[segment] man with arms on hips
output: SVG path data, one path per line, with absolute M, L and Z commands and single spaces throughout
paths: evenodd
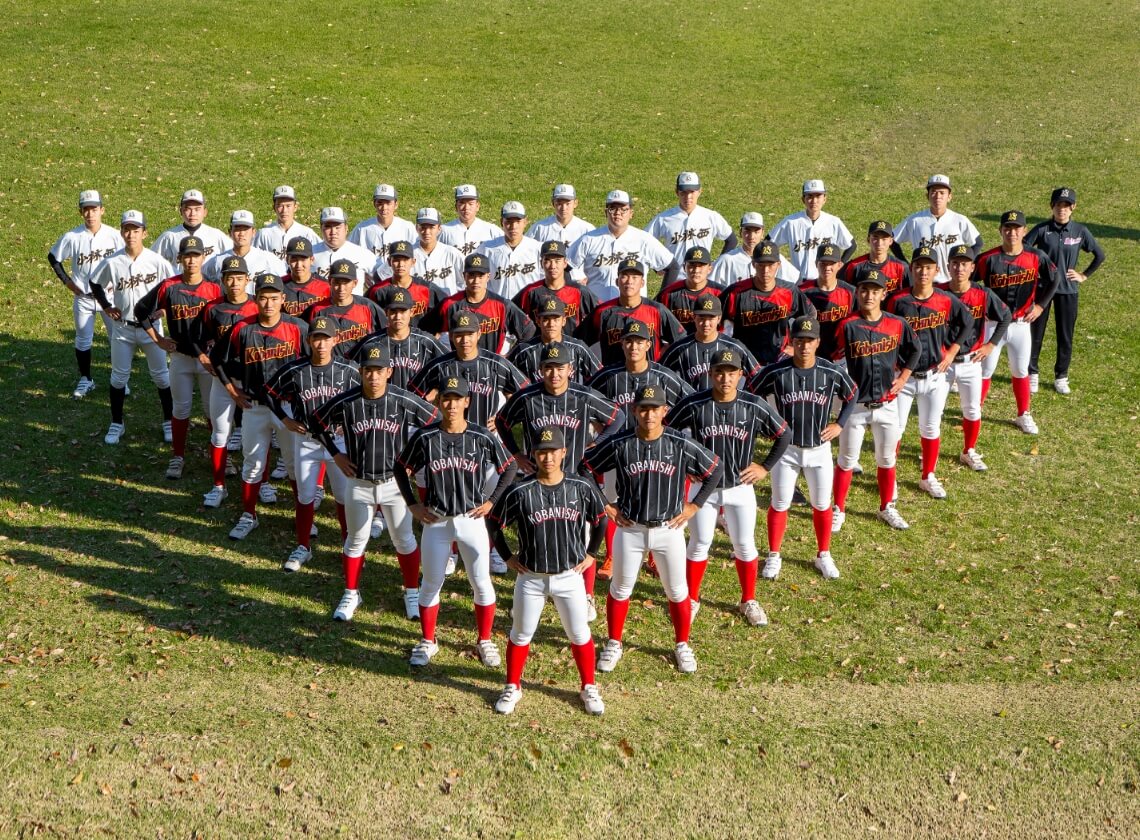
M 233 242 L 224 232 L 205 223 L 208 212 L 204 195 L 199 189 L 188 189 L 182 195 L 179 206 L 179 211 L 183 221 L 161 233 L 152 246 L 152 250 L 159 254 L 169 263 L 177 262 L 178 248 L 182 239 L 190 235 L 196 235 L 203 243 L 207 260 L 211 257 L 233 248 Z
M 141 347 L 146 357 L 150 376 L 158 390 L 164 420 L 162 425 L 164 442 L 172 443 L 172 401 L 166 351 L 152 340 L 144 325 L 135 319 L 134 307 L 148 292 L 175 273 L 171 265 L 159 255 L 143 246 L 147 231 L 144 215 L 138 210 L 127 210 L 121 216 L 120 233 L 124 241 L 124 247 L 99 263 L 90 279 L 92 294 L 103 311 L 114 323 L 110 339 L 111 356 L 110 403 L 111 422 L 104 439 L 106 444 L 117 445 L 124 433 L 124 403 L 136 349 Z
M 437 287 L 446 295 L 454 294 L 462 288 L 464 256 L 457 248 L 440 241 L 440 216 L 438 210 L 432 206 L 418 210 L 416 227 L 418 236 L 414 253 L 415 257 L 414 275 Z
M 739 611 L 752 626 L 767 625 L 768 617 L 755 598 L 759 556 L 755 538 L 757 511 L 755 485 L 767 477 L 790 443 L 791 433 L 784 421 L 765 400 L 740 389 L 742 357 L 735 350 L 726 349 L 712 359 L 712 388 L 692 394 L 674 406 L 666 418 L 666 424 L 673 429 L 689 432 L 694 440 L 715 454 L 724 466 L 722 478 L 692 519 L 687 550 L 686 577 L 694 617 L 700 605 L 700 591 L 716 529 L 718 513 L 723 511 L 741 589 Z M 774 441 L 760 464 L 755 459 L 756 441 L 761 437 Z M 694 484 L 690 492 L 695 498 L 704 489 Z
M 524 288 L 543 279 L 540 241 L 524 235 L 527 220 L 525 206 L 519 201 L 508 201 L 501 210 L 502 235 L 484 242 L 481 249 L 488 258 L 490 265 L 490 276 L 488 287 L 491 291 L 509 300 L 513 300 Z
M 686 573 L 684 526 L 719 488 L 725 467 L 716 455 L 678 431 L 663 426 L 668 407 L 663 390 L 654 383 L 640 389 L 635 402 L 636 429 L 625 431 L 587 453 L 579 470 L 600 484 L 603 476 L 612 471 L 616 473 L 617 503 L 606 505 L 606 514 L 618 525 L 614 543 L 613 577 L 607 597 L 607 618 L 609 637 L 598 659 L 598 671 L 611 672 L 623 655 L 623 634 L 631 597 L 643 560 L 652 551 L 664 589 L 675 638 L 674 658 L 679 672 L 695 673 L 697 662 L 689 643 L 692 616 Z M 701 483 L 701 489 L 691 501 L 685 501 L 685 487 L 688 476 Z
M 741 217 L 739 246 L 722 252 L 713 265 L 709 281 L 726 288 L 739 281 L 753 276 L 753 269 L 751 257 L 755 246 L 767 238 L 763 214 L 756 212 L 747 212 Z M 793 264 L 780 253 L 780 266 L 777 272 L 777 282 L 794 285 L 800 280 L 799 273 Z
M 820 325 L 813 317 L 796 319 L 791 332 L 793 355 L 767 367 L 754 388 L 759 397 L 771 399 L 790 428 L 790 445 L 771 471 L 771 498 L 768 514 L 769 551 L 762 573 L 766 579 L 776 579 L 782 567 L 781 548 L 797 479 L 802 472 L 807 481 L 817 548 L 815 566 L 826 579 L 839 578 L 839 571 L 829 551 L 833 522 L 832 499 L 833 468 L 830 442 L 838 436 L 855 406 L 856 386 L 842 368 L 817 356 L 821 342 Z M 837 400 L 842 406 L 834 422 L 830 415 Z
M 329 268 L 328 279 L 330 295 L 328 302 L 314 304 L 302 317 L 311 322 L 318 316 L 331 317 L 338 326 L 336 353 L 339 357 L 353 358 L 360 344 L 368 336 L 384 329 L 386 318 L 382 309 L 373 301 L 352 291 L 357 280 L 357 265 L 346 259 L 337 259 Z
M 582 236 L 594 229 L 595 225 L 575 215 L 579 202 L 574 186 L 570 184 L 558 184 L 553 188 L 551 202 L 555 213 L 535 222 L 526 230 L 526 235 L 540 242 L 559 241 L 566 250 Z M 572 275 L 575 280 L 585 280 L 585 274 L 579 270 Z
M 619 295 L 618 276 L 619 266 L 630 260 L 636 260 L 656 271 L 664 273 L 663 284 L 673 283 L 679 277 L 680 267 L 672 253 L 656 239 L 644 231 L 631 226 L 632 210 L 629 194 L 623 190 L 612 190 L 607 194 L 605 207 L 606 225 L 599 227 L 580 237 L 568 250 L 567 259 L 572 267 L 581 269 L 585 273 L 587 286 L 602 303 Z M 643 296 L 648 294 L 648 286 L 643 282 L 640 292 Z
M 558 297 L 566 306 L 566 323 L 565 328 L 568 333 L 574 333 L 581 323 L 588 322 L 598 304 L 596 296 L 584 285 L 570 278 L 565 244 L 558 240 L 548 240 L 542 243 L 540 252 L 543 278 L 525 287 L 514 297 L 513 302 L 533 320 L 537 320 L 538 304 L 543 297 L 550 295 Z
M 802 285 L 800 289 L 807 300 L 815 310 L 820 334 L 817 355 L 829 359 L 833 357 L 836 346 L 836 334 L 840 323 L 852 314 L 857 309 L 855 287 L 839 280 L 841 257 L 837 246 L 825 245 L 818 250 L 816 262 L 817 278 Z
M 201 271 L 204 259 L 204 245 L 197 236 L 188 236 L 179 245 L 181 274 L 164 280 L 137 302 L 133 311 L 134 320 L 142 325 L 151 340 L 170 355 L 170 384 L 172 399 L 172 456 L 165 475 L 169 479 L 176 480 L 182 478 L 186 442 L 192 408 L 194 388 L 197 382 L 204 415 L 208 416 L 213 377 L 200 360 L 197 347 L 200 343 L 201 315 L 209 303 L 222 298 L 222 290 L 217 284 L 204 279 Z M 165 314 L 169 338 L 159 332 L 151 321 Z
M 356 282 L 352 290 L 354 294 L 363 295 L 379 260 L 370 250 L 347 240 L 347 218 L 343 209 L 339 207 L 326 207 L 321 210 L 320 221 L 323 241 L 314 247 L 313 271 L 321 278 L 328 279 L 333 264 L 340 260 L 349 260 L 356 267 Z
M 586 383 L 602 366 L 584 343 L 565 334 L 567 323 L 567 307 L 563 300 L 550 293 L 532 297 L 534 308 L 529 314 L 538 326 L 538 334 L 533 338 L 515 346 L 508 358 L 523 374 L 529 380 L 536 383 L 541 377 L 540 364 L 543 349 L 554 343 L 563 344 L 569 361 L 571 382 Z
M 432 360 L 445 354 L 447 350 L 431 335 L 413 326 L 413 315 L 418 305 L 410 290 L 393 285 L 384 287 L 384 294 L 378 296 L 378 300 L 384 308 L 387 324 L 385 331 L 367 336 L 361 343 L 356 353 L 356 358 L 361 359 L 368 348 L 376 344 L 382 344 L 387 347 L 391 360 L 390 384 L 403 389 L 409 389 L 411 380 Z
M 890 246 L 893 254 L 902 261 L 906 259 L 900 244 L 905 243 L 915 248 L 927 246 L 933 249 L 938 262 L 938 272 L 935 279 L 935 284 L 942 285 L 948 282 L 948 254 L 950 249 L 959 244 L 969 245 L 976 255 L 981 252 L 983 244 L 978 230 L 968 218 L 948 207 L 952 194 L 951 182 L 948 176 L 937 174 L 927 179 L 926 190 L 929 207 L 911 214 L 894 227 L 894 241 Z
M 295 216 L 299 206 L 294 188 L 285 184 L 274 188 L 272 199 L 274 218 L 257 231 L 253 240 L 253 247 L 273 253 L 278 259 L 286 260 L 288 253 L 287 245 L 292 239 L 301 237 L 314 246 L 321 241 L 321 237 L 310 228 L 296 221 Z
M 395 460 L 415 431 L 439 418 L 434 408 L 408 392 L 390 384 L 390 357 L 384 344 L 374 344 L 366 348 L 360 359 L 360 383 L 319 407 L 314 413 L 314 426 L 318 429 L 326 450 L 346 478 L 345 513 L 346 535 L 343 551 L 343 565 L 346 589 L 333 615 L 334 620 L 351 621 L 362 600 L 359 590 L 359 580 L 374 517 L 383 516 L 395 547 L 404 589 L 405 612 L 409 619 L 419 618 L 420 551 L 415 539 L 411 514 L 395 480 L 401 469 Z
M 502 296 L 488 290 L 490 263 L 486 255 L 480 252 L 468 255 L 464 261 L 463 275 L 464 289 L 448 297 L 434 310 L 427 313 L 420 323 L 421 329 L 436 334 L 446 331 L 455 310 L 465 310 L 480 315 L 481 330 L 480 347 L 494 353 L 502 354 L 515 344 L 529 339 L 534 335 L 535 326 L 522 310 Z
M 313 245 L 306 237 L 298 236 L 289 240 L 285 249 L 289 273 L 285 280 L 286 301 L 284 307 L 285 313 L 294 317 L 303 317 L 304 313 L 316 304 L 327 303 L 331 295 L 329 284 L 324 279 L 317 277 L 312 273 L 313 257 Z
M 887 301 L 895 294 L 909 289 L 911 284 L 910 268 L 907 262 L 891 253 L 891 248 L 894 243 L 894 233 L 891 224 L 884 220 L 875 220 L 869 225 L 867 242 L 869 247 L 868 253 L 852 259 L 843 265 L 838 278 L 852 287 L 856 286 L 858 273 L 870 268 L 877 269 L 887 279 L 886 299 Z
M 837 333 L 836 358 L 845 358 L 848 374 L 857 387 L 856 404 L 839 437 L 839 454 L 833 479 L 835 502 L 832 520 L 832 533 L 838 533 L 846 519 L 846 500 L 867 427 L 871 426 L 877 467 L 877 479 L 880 501 L 879 518 L 892 528 L 902 530 L 910 527 L 895 506 L 896 457 L 900 433 L 897 397 L 921 359 L 922 349 L 914 332 L 905 319 L 881 311 L 887 280 L 876 268 L 863 272 L 856 290 L 859 311 L 841 323 Z
M 1056 338 L 1057 343 L 1054 373 L 1054 389 L 1064 396 L 1071 392 L 1068 373 L 1071 361 L 1075 325 L 1077 317 L 1079 288 L 1105 261 L 1104 251 L 1087 227 L 1071 220 L 1077 201 L 1076 191 L 1068 186 L 1054 189 L 1050 198 L 1052 218 L 1034 226 L 1024 240 L 1025 244 L 1042 250 L 1057 269 L 1058 281 L 1057 289 L 1051 301 L 1043 309 L 1042 315 L 1032 323 L 1031 332 L 1032 341 L 1029 367 L 1031 392 L 1037 391 L 1039 377 L 1038 362 L 1051 308 L 1055 310 Z M 1081 250 L 1094 257 L 1082 273 L 1077 267 Z
M 919 488 L 935 499 L 944 499 L 948 495 L 935 473 L 940 451 L 940 432 L 942 415 L 949 392 L 947 372 L 959 354 L 970 329 L 970 314 L 958 298 L 941 289 L 935 289 L 933 282 L 938 269 L 933 248 L 922 246 L 914 250 L 911 261 L 912 287 L 887 301 L 887 311 L 904 318 L 914 331 L 922 349 L 919 361 L 897 398 L 901 438 L 905 432 L 912 404 L 917 402 L 921 452 Z
M 709 293 L 719 296 L 724 290 L 724 286 L 708 281 L 711 264 L 711 254 L 704 246 L 698 245 L 687 250 L 684 255 L 685 278 L 662 288 L 655 299 L 667 307 L 690 336 L 695 330 L 695 305 L 698 298 Z
M 74 342 L 76 361 L 80 378 L 72 394 L 73 399 L 82 399 L 96 386 L 91 374 L 91 348 L 93 343 L 95 315 L 99 308 L 91 291 L 90 278 L 99 263 L 125 246 L 119 231 L 102 223 L 104 208 L 100 193 L 95 190 L 84 190 L 79 195 L 79 211 L 84 220 L 82 224 L 64 233 L 48 253 L 48 261 L 56 275 L 73 295 L 73 315 L 76 332 Z M 103 319 L 109 336 L 112 330 L 111 320 L 103 313 Z M 66 264 L 71 267 L 69 276 Z
M 385 279 L 379 279 L 368 291 L 365 296 L 383 308 L 392 290 L 398 288 L 404 290 L 412 301 L 413 306 L 409 313 L 411 327 L 417 327 L 425 314 L 438 308 L 446 296 L 438 285 L 431 284 L 412 274 L 415 264 L 415 250 L 411 241 L 397 241 L 387 244 L 388 252 L 389 276 Z
M 622 337 L 626 324 L 631 321 L 638 321 L 649 327 L 650 360 L 658 360 L 668 345 L 685 337 L 684 329 L 671 312 L 661 303 L 644 297 L 646 266 L 638 259 L 631 257 L 624 260 L 618 268 L 618 296 L 599 305 L 589 321 L 579 326 L 578 337 L 588 345 L 598 344 L 600 358 L 604 366 L 619 363 L 622 358 Z
M 499 441 L 482 426 L 466 420 L 465 415 L 469 402 L 469 384 L 461 375 L 447 378 L 439 389 L 440 421 L 418 431 L 397 457 L 395 475 L 401 494 L 415 518 L 423 524 L 422 539 L 423 578 L 420 585 L 419 604 L 422 638 L 413 650 L 409 662 L 416 667 L 426 665 L 438 651 L 436 628 L 442 586 L 452 544 L 456 543 L 473 590 L 477 637 L 476 652 L 486 667 L 498 667 L 501 662 L 499 651 L 491 637 L 495 606 L 495 594 L 489 571 L 490 544 L 485 518 L 513 483 L 518 467 Z M 409 477 L 422 469 L 427 497 L 421 502 Z M 488 466 L 497 472 L 497 482 L 490 493 L 486 492 Z
M 373 194 L 373 203 L 376 213 L 374 218 L 361 221 L 349 233 L 348 240 L 369 250 L 375 256 L 375 279 L 384 280 L 391 276 L 392 270 L 388 258 L 390 246 L 395 242 L 413 242 L 416 238 L 415 226 L 411 222 L 396 215 L 399 205 L 397 192 L 394 186 L 387 184 L 377 184 Z
M 458 249 L 464 257 L 468 256 L 477 251 L 487 242 L 503 235 L 503 229 L 477 217 L 481 206 L 476 186 L 472 184 L 464 184 L 456 187 L 454 193 L 457 218 L 443 225 L 439 235 L 440 241 Z
M 971 281 L 975 268 L 973 251 L 969 246 L 960 244 L 950 250 L 949 258 L 950 280 L 947 291 L 959 299 L 970 314 L 970 328 L 961 341 L 961 348 L 948 373 L 958 387 L 961 402 L 963 445 L 960 462 L 975 471 L 985 471 L 987 466 L 976 448 L 980 433 L 982 413 L 982 363 L 1003 339 L 1011 321 L 1010 309 L 991 290 Z M 995 325 L 987 338 L 986 321 Z
M 698 173 L 685 171 L 677 175 L 675 190 L 679 204 L 656 215 L 646 227 L 646 231 L 665 245 L 673 254 L 675 260 L 682 265 L 681 277 L 687 276 L 688 269 L 684 262 L 687 252 L 694 247 L 701 247 L 706 254 L 711 253 L 714 242 L 719 239 L 725 243 L 721 251 L 729 251 L 737 246 L 737 238 L 731 227 L 722 215 L 699 204 L 702 188 Z
M 724 335 L 720 330 L 722 307 L 719 297 L 710 293 L 705 293 L 696 299 L 694 310 L 694 332 L 671 345 L 662 358 L 661 364 L 675 373 L 693 389 L 699 391 L 712 387 L 711 361 L 726 350 L 732 350 L 739 354 L 746 383 L 751 382 L 761 369 L 761 365 L 747 348 L 735 339 Z
M 595 648 L 589 626 L 589 601 L 583 581 L 583 572 L 594 567 L 605 503 L 593 483 L 574 474 L 565 474 L 566 443 L 562 429 L 547 426 L 537 432 L 530 454 L 536 469 L 533 477 L 514 485 L 496 505 L 488 518 L 493 541 L 511 569 L 516 572 L 512 611 L 513 622 L 506 652 L 506 683 L 494 709 L 501 714 L 511 714 L 521 699 L 521 676 L 547 597 L 553 601 L 561 619 L 580 678 L 580 696 L 588 714 L 602 715 L 605 707 L 595 682 Z M 512 552 L 503 529 L 512 527 L 517 535 L 518 553 Z
M 289 273 L 286 263 L 271 252 L 253 246 L 255 221 L 252 213 L 247 210 L 236 210 L 231 214 L 230 225 L 230 234 L 233 244 L 230 249 L 208 259 L 204 264 L 203 273 L 208 280 L 219 281 L 221 276 L 220 268 L 223 260 L 229 256 L 241 256 L 245 261 L 250 274 L 255 277 L 262 273 L 271 273 L 281 277 Z
M 818 179 L 812 179 L 804 182 L 802 190 L 802 200 L 805 209 L 784 218 L 771 230 L 770 239 L 778 245 L 788 246 L 793 265 L 800 274 L 800 283 L 817 277 L 816 260 L 817 251 L 820 246 L 829 244 L 838 246 L 845 261 L 854 252 L 855 242 L 846 226 L 838 217 L 823 211 L 823 207 L 827 200 L 827 192 L 824 182 Z
M 1011 311 L 1012 321 L 1003 339 L 982 363 L 982 400 L 984 405 L 1003 345 L 1008 347 L 1011 382 L 1017 408 L 1016 426 L 1025 434 L 1038 435 L 1038 427 L 1031 415 L 1031 386 L 1029 368 L 1032 346 L 1031 325 L 1040 317 L 1052 299 L 1060 281 L 1058 270 L 1041 250 L 1023 245 L 1026 227 L 1024 214 L 1019 210 L 1010 210 L 1002 214 L 1000 231 L 1003 244 L 978 256 L 975 276 L 977 281 L 991 289 Z

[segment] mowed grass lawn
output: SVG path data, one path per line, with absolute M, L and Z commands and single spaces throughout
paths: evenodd
M 964 3 L 912 14 L 897 3 L 816 4 L 456 2 L 298 4 L 240 7 L 207 0 L 196 4 L 2 3 L 6 37 L 0 100 L 0 379 L 6 419 L 0 426 L 0 767 L 0 836 L 228 836 L 744 836 L 778 830 L 792 836 L 1132 836 L 1140 823 L 1137 497 L 1140 252 L 1136 19 L 1133 3 Z M 101 327 L 96 346 L 98 392 L 75 403 L 69 298 L 44 259 L 61 231 L 77 223 L 77 191 L 101 188 L 112 223 L 128 205 L 147 212 L 153 237 L 173 222 L 182 189 L 205 189 L 215 225 L 241 206 L 267 219 L 273 186 L 294 184 L 309 225 L 322 205 L 344 205 L 354 222 L 368 215 L 375 182 L 396 183 L 405 217 L 426 204 L 450 213 L 452 186 L 473 180 L 485 195 L 484 217 L 512 198 L 542 217 L 554 182 L 576 183 L 584 218 L 601 222 L 603 193 L 620 186 L 636 196 L 635 225 L 671 204 L 675 173 L 692 168 L 707 182 L 703 201 L 733 220 L 755 208 L 772 222 L 798 209 L 802 179 L 826 178 L 832 210 L 861 238 L 871 218 L 899 219 L 922 204 L 924 178 L 937 170 L 955 179 L 954 203 L 996 245 L 998 214 L 1014 206 L 1041 220 L 1052 187 L 1070 184 L 1109 261 L 1082 292 L 1071 398 L 1051 393 L 1052 339 L 1046 344 L 1035 440 L 1016 431 L 1005 363 L 999 368 L 981 440 L 991 471 L 974 475 L 956 465 L 958 406 L 952 398 L 944 427 L 943 504 L 918 493 L 916 425 L 903 443 L 900 506 L 913 528 L 897 535 L 873 520 L 873 480 L 857 479 L 847 526 L 832 546 L 844 577 L 824 584 L 813 569 L 810 518 L 793 512 L 780 582 L 760 588 L 772 626 L 752 630 L 732 610 L 739 590 L 721 541 L 693 636 L 701 671 L 684 679 L 667 662 L 672 638 L 658 583 L 639 585 L 620 670 L 599 680 L 608 711 L 599 721 L 580 712 L 573 662 L 553 613 L 542 623 L 515 716 L 495 717 L 490 708 L 503 679 L 473 659 L 469 588 L 461 574 L 446 587 L 439 658 L 420 674 L 405 664 L 419 628 L 403 619 L 391 546 L 370 554 L 357 621 L 335 626 L 328 617 L 342 587 L 331 504 L 322 513 L 315 561 L 296 577 L 278 570 L 291 545 L 288 509 L 265 510 L 261 528 L 239 546 L 224 537 L 239 509 L 235 493 L 220 512 L 204 510 L 206 429 L 197 421 L 185 480 L 165 482 L 157 399 L 137 363 L 123 446 L 105 448 L 109 362 Z M 505 646 L 510 582 L 500 580 L 496 639 Z

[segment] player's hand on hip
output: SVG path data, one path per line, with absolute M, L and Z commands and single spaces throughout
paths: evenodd
M 668 527 L 673 528 L 681 528 L 697 513 L 699 509 L 697 505 L 692 502 L 688 502 L 684 506 L 679 514 L 668 522 Z
M 1068 269 L 1065 276 L 1071 281 L 1079 283 L 1084 283 L 1087 277 L 1074 269 Z
M 198 356 L 198 361 L 211 376 L 215 376 L 217 375 L 208 355 L 203 353 Z
M 79 286 L 73 282 L 67 283 L 67 288 L 71 291 L 74 296 L 79 297 L 85 297 L 85 293 L 81 290 Z
M 513 556 L 505 561 L 508 568 L 514 571 L 518 574 L 522 574 L 527 573 L 528 570 L 517 560 L 515 556 Z
M 768 471 L 762 466 L 755 463 L 750 463 L 740 474 L 741 482 L 747 484 L 754 484 L 762 481 L 768 476 Z
M 1022 319 L 1027 323 L 1032 323 L 1038 319 L 1043 313 L 1043 307 L 1038 304 L 1034 304 L 1028 314 Z
M 441 517 L 425 505 L 421 503 L 410 506 L 409 510 L 412 514 L 414 518 L 424 524 L 433 524 L 440 521 Z
M 515 455 L 515 460 L 519 467 L 525 474 L 530 475 L 534 474 L 536 470 L 533 460 L 527 455 L 521 451 Z
M 831 422 L 821 431 L 821 442 L 829 442 L 837 438 L 842 433 L 842 427 L 837 423 Z
M 178 347 L 177 342 L 169 337 L 165 336 L 158 336 L 155 342 L 161 349 L 169 353 L 177 352 Z
M 334 462 L 344 475 L 349 478 L 355 478 L 357 474 L 355 467 L 345 453 L 339 453 L 334 456 Z
M 247 410 L 251 408 L 252 404 L 245 392 L 230 384 L 227 389 L 235 404 L 243 410 Z
M 289 430 L 295 433 L 303 435 L 308 434 L 308 428 L 303 424 L 293 418 L 287 418 L 283 420 L 283 425 Z
M 121 310 L 117 307 L 112 307 L 105 310 L 108 317 L 115 321 L 122 321 L 122 314 Z
M 493 507 L 493 503 L 489 500 L 468 511 L 467 515 L 472 518 L 477 519 L 482 518 L 489 514 Z
M 583 561 L 573 567 L 572 571 L 578 574 L 582 574 L 592 566 L 596 564 L 597 560 L 594 556 L 587 554 Z
M 605 509 L 606 515 L 620 527 L 629 527 L 635 524 L 624 516 L 614 504 L 606 504 Z
M 899 376 L 893 380 L 889 393 L 892 396 L 897 396 L 901 391 L 909 378 L 909 372 Z
M 939 373 L 945 373 L 954 362 L 957 355 L 957 349 L 953 352 L 945 352 L 939 364 L 937 365 L 936 370 Z

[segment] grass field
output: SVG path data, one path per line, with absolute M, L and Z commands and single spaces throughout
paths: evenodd
M 914 17 L 898 4 L 871 0 L 821 10 L 816 4 L 423 2 L 274 5 L 73 2 L 62 7 L 0 2 L 7 33 L 0 99 L 0 382 L 9 420 L 0 425 L 0 720 L 0 836 L 601 836 L 738 837 L 780 829 L 789 836 L 1136 837 L 1140 823 L 1139 565 L 1140 341 L 1130 314 L 1140 290 L 1140 174 L 1135 3 L 961 3 Z M 773 624 L 757 631 L 735 620 L 736 579 L 729 562 L 710 567 L 705 607 L 693 628 L 700 673 L 683 679 L 665 661 L 672 641 L 659 584 L 638 586 L 623 665 L 600 682 L 608 713 L 598 721 L 579 712 L 575 670 L 555 615 L 547 614 L 524 678 L 524 702 L 510 719 L 491 714 L 503 674 L 485 671 L 471 653 L 470 591 L 461 575 L 445 589 L 439 664 L 413 675 L 405 658 L 419 631 L 401 615 L 394 557 L 371 558 L 356 622 L 335 627 L 328 616 L 342 589 L 333 520 L 325 509 L 315 561 L 293 578 L 278 571 L 290 547 L 287 510 L 266 510 L 259 531 L 237 547 L 224 538 L 239 505 L 203 510 L 207 463 L 193 456 L 182 483 L 165 482 L 157 399 L 138 364 L 124 445 L 106 448 L 108 353 L 101 328 L 95 354 L 100 389 L 83 403 L 66 399 L 74 382 L 69 299 L 44 259 L 56 236 L 75 223 L 78 190 L 102 189 L 110 220 L 129 205 L 147 212 L 153 236 L 173 222 L 182 189 L 202 187 L 217 226 L 241 206 L 266 219 L 274 185 L 293 183 L 309 225 L 321 205 L 340 204 L 359 221 L 379 180 L 398 185 L 404 217 L 427 204 L 449 213 L 453 185 L 473 180 L 485 195 L 484 216 L 516 197 L 541 217 L 554 182 L 576 183 L 583 217 L 600 222 L 604 191 L 621 186 L 636 196 L 635 225 L 672 203 L 675 173 L 692 167 L 708 184 L 703 201 L 731 219 L 756 208 L 773 221 L 797 209 L 802 179 L 826 178 L 830 205 L 858 236 L 876 216 L 896 220 L 922 205 L 925 177 L 945 170 L 955 181 L 954 203 L 996 244 L 998 214 L 1014 206 L 1041 220 L 1051 188 L 1068 183 L 1109 261 L 1083 290 L 1071 398 L 1051 393 L 1052 339 L 1033 412 L 1043 433 L 1031 440 L 1012 427 L 1013 400 L 1002 363 L 981 434 L 990 472 L 974 475 L 944 457 L 945 504 L 919 494 L 914 424 L 903 444 L 900 506 L 913 528 L 897 535 L 873 521 L 873 481 L 857 480 L 848 524 L 832 549 L 845 576 L 825 585 L 811 567 L 810 518 L 793 513 L 780 583 L 760 590 Z M 500 580 L 496 638 L 505 645 L 509 584 Z M 944 455 L 959 447 L 956 400 L 944 425 Z M 191 429 L 194 456 L 205 452 L 205 427 Z

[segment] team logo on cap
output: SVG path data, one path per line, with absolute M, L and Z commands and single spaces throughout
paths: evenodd
M 449 388 L 458 388 L 458 379 L 454 378 L 449 378 L 446 387 Z
M 1069 198 L 1072 193 L 1067 187 L 1061 191 L 1060 196 L 1063 198 Z
M 547 300 L 544 305 L 544 309 L 547 311 L 553 311 L 557 310 L 557 300 L 552 298 Z
M 369 350 L 368 358 L 371 360 L 377 360 L 381 358 L 381 351 L 379 347 L 374 347 Z
M 773 253 L 772 246 L 768 245 L 762 247 L 762 255 L 768 255 Z
M 825 245 L 822 250 L 822 255 L 826 256 L 830 256 L 834 255 L 835 251 L 834 246 L 830 245 Z
M 304 240 L 299 237 L 293 240 L 292 243 L 291 251 L 299 252 L 303 252 L 306 250 L 305 247 Z
M 704 259 L 704 254 L 701 249 L 695 249 L 692 253 L 691 257 L 694 259 Z
M 733 354 L 731 350 L 727 350 L 722 352 L 721 356 L 720 361 L 725 362 L 729 362 L 733 361 Z
M 648 398 L 655 398 L 655 390 L 651 387 L 647 387 L 642 391 L 642 396 Z
M 887 228 L 887 224 L 885 221 L 881 221 L 876 224 L 875 230 L 880 231 L 885 231 Z
M 458 320 L 457 323 L 458 326 L 469 326 L 471 323 L 469 316 L 465 315 L 461 315 Z
M 640 322 L 635 321 L 630 324 L 627 331 L 637 333 L 641 332 L 641 326 Z
M 552 442 L 554 438 L 553 437 L 553 432 L 548 429 L 541 432 L 541 441 L 546 442 Z
M 804 330 L 809 330 L 813 327 L 812 320 L 805 320 L 800 322 L 799 329 Z
M 196 248 L 202 247 L 202 241 L 196 237 L 187 237 L 182 244 L 183 249 Z
M 556 241 L 550 241 L 544 244 L 544 251 L 548 252 L 555 251 L 559 250 L 560 243 Z
M 867 273 L 866 278 L 868 280 L 880 280 L 879 270 L 872 270 Z
M 556 347 L 550 347 L 547 353 L 548 358 L 559 358 L 559 349 Z
M 326 318 L 321 317 L 314 322 L 313 327 L 315 329 L 323 330 L 328 328 L 329 326 L 328 322 Z M 374 349 L 372 352 L 376 352 Z
M 232 257 L 227 260 L 226 267 L 229 268 L 236 268 L 240 267 L 239 257 Z
M 704 310 L 712 310 L 714 307 L 714 300 L 710 298 L 705 300 L 702 304 L 701 308 Z
M 472 266 L 482 266 L 482 261 L 480 257 L 476 256 L 470 262 Z
M 406 302 L 406 293 L 401 290 L 393 293 L 391 299 L 390 303 L 401 303 Z

